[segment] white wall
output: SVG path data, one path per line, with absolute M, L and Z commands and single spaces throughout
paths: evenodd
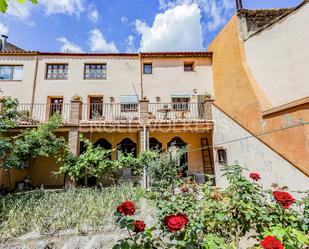
M 309 4 L 305 5 L 269 28 L 248 39 L 245 43 L 246 54 L 248 63 L 257 81 L 265 92 L 274 107 L 308 96 L 309 96 L 309 8 Z
M 86 103 L 88 95 L 103 95 L 106 103 L 110 103 L 110 97 L 114 97 L 115 102 L 120 102 L 120 95 L 134 95 L 136 90 L 139 96 L 141 92 L 141 86 L 140 61 L 138 56 L 117 57 L 95 56 L 72 56 L 68 55 L 64 56 L 49 55 L 47 56 L 39 56 L 39 62 L 35 96 L 35 103 L 47 103 L 47 96 L 64 96 L 64 103 L 69 103 L 72 96 L 77 94 L 83 98 L 84 103 Z M 211 58 L 173 58 L 163 59 L 153 58 L 146 61 L 153 63 L 153 75 L 143 75 L 144 90 L 144 94 L 152 102 L 156 102 L 156 97 L 159 96 L 162 102 L 170 102 L 172 94 L 184 94 L 193 95 L 193 90 L 196 89 L 198 94 L 202 95 L 206 92 L 213 93 L 212 86 L 212 71 Z M 18 82 L 8 81 L 0 81 L 0 88 L 7 95 L 18 98 L 21 103 L 30 103 L 32 94 L 34 75 L 35 62 L 34 57 L 21 56 L 19 57 L 0 57 L 0 65 L 15 64 L 24 66 L 23 80 Z M 84 80 L 84 63 L 107 63 L 107 80 Z M 68 63 L 68 80 L 50 80 L 46 79 L 46 67 L 48 63 Z M 184 61 L 195 62 L 195 68 L 194 72 L 184 72 Z
M 122 58 L 104 57 L 90 57 L 51 56 L 40 59 L 39 65 L 38 76 L 36 91 L 35 103 L 47 103 L 47 96 L 64 96 L 64 103 L 69 103 L 72 96 L 77 94 L 83 98 L 83 102 L 86 103 L 88 95 L 103 95 L 104 99 L 104 102 L 110 103 L 110 97 L 114 97 L 116 102 L 120 102 L 120 95 L 134 95 L 135 93 L 133 83 L 138 94 L 140 94 L 140 80 L 139 73 L 140 69 L 137 57 L 126 57 Z M 84 63 L 107 63 L 107 80 L 84 80 Z M 68 63 L 68 80 L 51 80 L 45 79 L 46 71 L 46 65 L 49 63 Z
M 273 151 L 259 140 L 253 136 L 226 115 L 214 106 L 213 111 L 213 115 L 215 124 L 215 128 L 213 136 L 213 142 L 214 146 L 221 146 L 225 148 L 227 152 L 227 156 L 228 164 L 232 164 L 237 161 L 240 165 L 249 169 L 249 171 L 244 173 L 247 178 L 250 172 L 259 172 L 262 178 L 260 182 L 264 187 L 270 187 L 273 183 L 277 183 L 281 186 L 288 186 L 291 191 L 303 191 L 309 189 L 309 178 L 302 173 L 279 155 Z M 221 166 L 218 164 L 216 151 L 214 151 L 215 159 L 216 182 L 219 187 L 226 187 L 227 185 L 226 179 L 222 177 Z
M 153 62 L 153 74 L 143 76 L 144 95 L 152 102 L 156 102 L 156 97 L 161 97 L 161 102 L 171 102 L 171 95 L 193 95 L 193 90 L 196 89 L 198 95 L 203 95 L 207 92 L 208 93 L 213 94 L 212 74 L 212 63 L 211 58 L 191 58 L 187 59 L 179 58 L 173 59 L 160 59 L 144 60 L 143 62 Z M 184 72 L 184 61 L 194 62 L 194 72 Z
M 35 58 L 31 56 L 19 57 L 13 57 L 6 56 L 4 57 L 0 57 L 0 65 L 23 65 L 23 73 L 21 81 L 6 81 L 0 80 L 0 87 L 1 91 L 0 96 L 12 96 L 19 99 L 23 103 L 31 103 L 33 85 L 34 77 L 35 62 Z

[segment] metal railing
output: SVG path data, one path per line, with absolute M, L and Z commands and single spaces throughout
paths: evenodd
M 83 104 L 82 113 L 82 121 L 130 121 L 139 120 L 140 114 L 140 107 L 139 103 L 94 103 L 92 104 Z
M 66 123 L 69 121 L 70 117 L 70 110 L 71 104 L 19 104 L 17 110 L 21 115 L 20 120 L 20 122 L 35 124 L 40 123 L 44 123 L 54 114 L 59 113 L 62 117 L 63 122 Z
M 188 103 L 186 102 L 182 102 L 180 103 L 176 102 L 174 103 L 150 103 L 149 106 L 149 116 L 150 120 L 182 120 L 186 119 L 193 120 L 203 120 L 205 119 L 205 115 L 204 104 L 202 103 L 196 103 L 192 102 Z

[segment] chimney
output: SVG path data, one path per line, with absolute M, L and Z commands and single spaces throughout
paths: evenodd
M 7 47 L 7 42 L 8 36 L 6 35 L 2 35 L 2 51 L 5 51 Z
M 243 7 L 242 0 L 236 0 L 236 7 L 237 11 L 239 11 L 243 9 Z

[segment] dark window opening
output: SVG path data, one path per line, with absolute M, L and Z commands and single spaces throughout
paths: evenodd
M 143 66 L 143 74 L 152 74 L 152 70 L 153 72 L 152 67 L 152 63 L 144 63 Z
M 184 65 L 184 71 L 187 72 L 194 71 L 194 63 L 192 62 L 185 62 Z
M 103 118 L 103 97 L 90 97 L 89 102 L 90 100 L 90 111 L 89 109 L 90 120 L 93 119 Z
M 152 150 L 157 150 L 162 151 L 162 143 L 160 143 L 157 139 L 152 137 L 152 138 L 149 139 L 149 149 Z
M 117 158 L 121 157 L 120 156 L 120 154 L 122 154 L 126 155 L 131 154 L 135 157 L 137 156 L 137 147 L 136 143 L 134 143 L 131 139 L 127 138 L 124 138 L 117 146 Z
M 180 149 L 185 149 L 187 147 L 187 143 L 186 143 L 179 137 L 174 137 L 168 144 L 168 148 L 169 148 L 173 146 Z M 181 157 L 178 163 L 183 168 L 181 174 L 186 177 L 188 174 L 188 155 L 186 151 Z
M 50 101 L 50 107 L 49 116 L 52 116 L 57 113 L 60 114 L 62 114 L 63 106 L 63 98 L 51 98 Z
M 218 160 L 219 164 L 223 165 L 227 165 L 228 163 L 227 158 L 227 154 L 225 149 L 219 149 L 217 150 Z
M 173 109 L 176 111 L 189 111 L 189 109 L 190 97 L 172 97 Z

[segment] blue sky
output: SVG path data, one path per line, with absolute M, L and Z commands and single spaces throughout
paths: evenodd
M 235 12 L 235 0 L 39 0 L 39 4 L 34 6 L 29 4 L 11 6 L 6 14 L 0 14 L 0 33 L 8 33 L 9 41 L 20 47 L 28 50 L 51 51 L 56 52 L 60 51 L 81 52 L 126 52 L 149 51 L 189 51 L 206 50 L 209 43 L 216 35 Z M 243 0 L 244 8 L 270 8 L 289 7 L 298 5 L 302 0 Z

